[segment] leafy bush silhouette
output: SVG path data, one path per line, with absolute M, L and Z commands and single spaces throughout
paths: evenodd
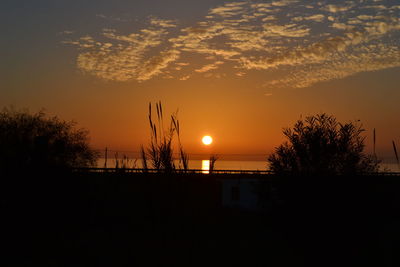
M 366 137 L 360 136 L 364 130 L 357 122 L 353 123 L 351 122 L 344 124 L 337 122 L 336 118 L 330 115 L 323 113 L 301 119 L 296 122 L 293 129 L 287 128 L 283 130 L 283 134 L 288 138 L 288 142 L 285 142 L 274 150 L 276 151 L 268 157 L 270 168 L 274 173 L 281 174 L 293 174 L 312 175 L 327 174 L 334 175 L 357 174 L 377 172 L 379 162 L 375 156 L 367 155 L 363 152 L 365 146 L 364 141 Z
M 71 122 L 63 121 L 56 117 L 47 118 L 44 110 L 33 114 L 26 110 L 16 110 L 13 108 L 4 108 L 0 113 L 0 170 L 7 170 L 53 169 L 63 169 L 75 167 L 85 167 L 94 166 L 98 157 L 98 153 L 91 150 L 88 143 L 88 131 L 84 129 L 75 129 L 76 122 Z

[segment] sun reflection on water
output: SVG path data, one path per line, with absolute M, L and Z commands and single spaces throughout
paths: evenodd
M 202 173 L 205 174 L 209 174 L 210 165 L 210 161 L 208 160 L 202 160 Z

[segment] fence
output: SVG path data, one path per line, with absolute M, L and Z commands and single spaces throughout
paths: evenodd
M 202 174 L 206 175 L 211 173 L 214 174 L 242 174 L 269 175 L 273 175 L 273 172 L 269 170 L 211 170 L 213 171 L 198 169 L 191 169 L 187 170 L 177 169 L 172 171 L 173 173 L 180 174 Z M 166 173 L 161 170 L 154 169 L 132 168 L 75 168 L 73 172 L 81 172 L 104 173 L 122 173 L 120 172 L 129 173 Z M 376 172 L 372 173 L 368 173 L 363 175 L 372 176 L 400 176 L 400 172 Z
M 198 169 L 191 169 L 185 170 L 181 169 L 173 170 L 173 173 L 182 174 L 211 174 L 209 173 L 216 174 L 250 174 L 269 175 L 273 173 L 268 170 L 211 170 L 213 171 Z M 77 172 L 99 172 L 116 173 L 120 172 L 133 173 L 164 173 L 163 170 L 152 169 L 134 168 L 75 168 L 74 171 Z

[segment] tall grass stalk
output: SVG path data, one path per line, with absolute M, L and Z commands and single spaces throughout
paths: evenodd
M 126 155 L 125 154 L 121 157 L 123 158 L 119 158 L 118 153 L 117 151 L 115 154 L 115 169 L 116 169 L 123 172 L 124 171 L 127 169 L 136 169 L 137 167 L 137 159 L 131 159 Z
M 213 171 L 215 167 L 215 163 L 218 159 L 218 156 L 216 155 L 211 155 L 209 161 L 209 173 L 211 174 Z
M 145 150 L 145 149 L 142 144 L 141 149 L 141 154 L 142 168 L 144 172 L 148 172 L 147 156 Z
M 156 122 L 153 118 L 152 110 L 153 110 L 151 102 L 149 105 L 149 112 L 148 116 L 150 129 L 150 143 L 148 148 L 146 149 L 142 146 L 141 152 L 143 168 L 147 169 L 147 160 L 148 158 L 152 167 L 159 172 L 168 172 L 166 173 L 174 172 L 176 168 L 173 157 L 173 142 L 174 134 L 177 134 L 179 147 L 180 163 L 182 169 L 187 170 L 188 168 L 188 156 L 184 151 L 180 139 L 180 135 L 179 122 L 177 118 L 177 112 L 171 115 L 171 120 L 168 128 L 165 128 L 164 123 L 163 108 L 161 102 L 157 102 L 155 105 L 156 109 L 156 117 L 155 115 Z
M 188 163 L 189 161 L 188 154 L 184 152 L 183 147 L 181 143 L 180 136 L 180 126 L 179 121 L 177 118 L 177 112 L 171 116 L 171 120 L 173 124 L 177 135 L 179 148 L 179 160 L 181 169 L 182 169 L 185 171 L 189 170 L 188 169 Z
M 106 146 L 105 151 L 105 153 L 104 160 L 105 158 L 104 165 L 105 170 L 107 167 L 108 153 L 108 149 Z
M 118 153 L 117 151 L 114 155 L 115 159 L 115 169 L 119 169 L 119 162 L 118 157 Z
M 395 142 L 393 140 L 392 142 L 394 151 L 397 163 L 399 167 L 400 170 L 400 163 L 397 151 Z

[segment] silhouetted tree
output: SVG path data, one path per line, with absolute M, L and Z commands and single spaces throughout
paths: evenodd
M 288 142 L 285 142 L 274 150 L 276 151 L 267 158 L 270 165 L 270 169 L 277 174 L 309 174 L 313 175 L 324 174 L 358 174 L 378 171 L 378 161 L 375 156 L 367 155 L 363 152 L 365 146 L 364 143 L 365 138 L 361 135 L 364 130 L 359 124 L 350 122 L 345 124 L 338 123 L 335 117 L 325 114 L 320 114 L 313 116 L 309 116 L 296 122 L 293 129 L 287 128 L 283 130 L 283 134 L 288 138 Z
M 63 121 L 56 117 L 47 118 L 43 111 L 34 114 L 24 110 L 16 110 L 12 108 L 4 108 L 0 113 L 0 169 L 5 170 L 51 169 L 58 168 L 85 167 L 94 166 L 98 157 L 98 153 L 91 150 L 88 143 L 88 131 L 83 129 L 74 129 L 76 123 Z

